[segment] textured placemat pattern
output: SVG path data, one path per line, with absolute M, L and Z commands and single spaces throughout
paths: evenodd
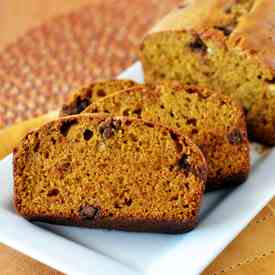
M 114 77 L 123 69 L 130 65 L 136 58 L 136 49 L 144 34 L 155 21 L 181 2 L 180 0 L 139 0 L 123 1 L 111 0 L 105 1 L 95 0 L 91 6 L 86 6 L 79 10 L 68 15 L 60 16 L 36 29 L 30 31 L 16 42 L 5 49 L 0 55 L 0 121 L 7 125 L 19 120 L 25 119 L 58 108 L 62 103 L 65 97 L 72 88 L 90 82 L 95 79 L 101 78 Z

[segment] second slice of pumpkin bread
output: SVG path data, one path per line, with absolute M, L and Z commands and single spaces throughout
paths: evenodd
M 184 134 L 190 137 L 201 149 L 205 155 L 208 162 L 208 178 L 206 186 L 207 190 L 211 190 L 243 183 L 246 179 L 248 175 L 250 167 L 249 160 L 249 145 L 247 137 L 247 132 L 244 113 L 240 105 L 235 101 L 227 96 L 194 86 L 187 86 L 177 82 L 166 81 L 158 84 L 140 86 L 125 90 L 106 97 L 90 105 L 84 112 L 88 113 L 107 112 L 113 115 L 133 116 L 142 119 L 167 125 L 170 127 L 177 128 Z

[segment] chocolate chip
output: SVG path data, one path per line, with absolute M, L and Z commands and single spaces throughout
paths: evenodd
M 76 103 L 76 114 L 80 113 L 85 109 L 86 109 L 87 106 L 90 105 L 90 101 L 86 98 L 82 99 L 79 97 L 78 96 Z
M 119 130 L 121 127 L 121 120 L 117 119 L 114 119 L 112 122 L 113 127 L 114 125 L 115 130 Z
M 113 129 L 111 127 L 107 127 L 104 129 L 102 134 L 105 139 L 108 139 L 112 137 L 113 135 Z
M 178 162 L 178 165 L 181 169 L 188 170 L 190 169 L 190 165 L 188 161 L 188 156 L 187 154 L 183 154 L 181 158 Z
M 185 91 L 190 94 L 195 94 L 199 97 L 197 98 L 206 99 L 212 94 L 206 91 L 206 90 L 204 91 L 200 90 L 194 86 L 187 86 L 186 88 L 185 86 Z M 186 100 L 189 102 L 191 102 L 190 98 L 187 97 Z
M 108 123 L 104 122 L 100 124 L 98 129 L 100 134 L 102 135 L 104 131 L 105 128 L 110 127 Z
M 40 146 L 40 142 L 38 140 L 34 147 L 34 152 L 38 152 Z
M 142 117 L 141 116 L 142 111 L 141 108 L 136 108 L 138 109 L 135 109 L 132 113 L 136 115 L 137 115 L 138 118 Z
M 49 191 L 47 195 L 49 197 L 54 197 L 58 195 L 59 194 L 59 190 L 57 189 L 53 189 Z
M 180 153 L 182 151 L 183 147 L 179 140 L 179 136 L 175 133 L 171 131 L 170 134 L 170 135 L 174 142 L 178 153 Z
M 90 105 L 90 101 L 86 98 L 82 99 L 79 97 L 78 96 L 76 100 L 73 104 L 65 105 L 64 105 L 62 109 L 62 113 L 65 115 L 72 115 L 81 113 L 86 107 Z
M 186 6 L 186 3 L 184 3 L 177 6 L 178 9 L 182 9 L 186 8 L 187 4 Z
M 80 213 L 80 218 L 82 219 L 89 220 L 93 220 L 99 213 L 99 209 L 97 207 L 91 206 L 83 206 L 80 208 L 79 215 Z
M 215 26 L 214 28 L 224 33 L 225 36 L 229 36 L 232 32 L 233 31 L 233 27 L 231 26 Z
M 126 126 L 130 126 L 132 123 L 132 121 L 130 120 L 126 120 L 125 124 Z M 144 124 L 148 126 L 146 123 Z M 150 127 L 150 126 L 149 125 L 149 127 Z
M 154 128 L 156 126 L 152 123 L 147 121 L 143 123 L 145 124 L 143 125 L 145 125 L 150 128 Z M 130 120 L 129 122 L 131 122 Z M 127 120 L 127 122 L 128 122 L 128 121 Z M 129 123 L 129 125 L 130 125 L 130 124 Z
M 272 80 L 266 80 L 267 83 L 271 84 L 275 84 L 275 78 L 270 79 Z
M 125 198 L 125 203 L 127 206 L 131 206 L 132 202 L 132 199 L 130 198 Z
M 87 141 L 92 138 L 93 134 L 93 132 L 91 130 L 87 129 L 85 130 L 83 135 L 85 140 Z
M 199 36 L 196 36 L 194 40 L 195 41 L 192 41 L 189 45 L 189 46 L 193 51 L 197 52 L 201 52 L 206 53 L 207 49 L 207 47 L 205 43 L 203 42 Z
M 129 109 L 125 109 L 122 114 L 124 115 L 122 116 L 129 116 Z
M 231 6 L 227 6 L 224 10 L 224 11 L 226 14 L 230 14 L 232 11 L 232 6 L 230 5 Z
M 196 126 L 197 122 L 198 121 L 194 118 L 189 118 L 191 119 L 188 119 L 186 123 L 189 125 L 192 124 L 190 125 Z
M 102 136 L 106 139 L 111 138 L 113 136 L 114 132 L 119 130 L 121 126 L 121 122 L 120 120 L 112 119 L 108 119 L 108 120 L 102 123 L 99 127 L 99 131 Z
M 97 95 L 100 97 L 102 97 L 106 96 L 106 92 L 102 89 L 100 89 L 97 91 Z
M 196 86 L 187 86 L 186 88 L 185 86 L 185 91 L 190 94 L 197 93 L 198 93 L 198 89 L 196 88 L 194 87 Z
M 66 137 L 69 131 L 72 126 L 78 123 L 77 120 L 73 119 L 75 120 L 69 119 L 71 120 L 65 120 L 61 122 L 60 131 L 62 135 Z
M 243 141 L 243 139 L 241 131 L 239 129 L 235 129 L 233 130 L 227 135 L 228 141 L 232 144 L 241 144 Z

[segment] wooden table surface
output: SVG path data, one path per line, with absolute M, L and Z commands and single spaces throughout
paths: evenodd
M 209 267 L 204 274 L 224 274 L 247 275 L 253 274 L 262 275 L 266 275 L 275 274 L 275 198 L 250 224 Z M 72 9 L 76 9 L 88 3 L 92 3 L 94 0 L 49 0 L 45 1 L 39 0 L 0 0 L 0 50 L 31 28 L 60 13 L 66 13 Z M 29 275 L 36 274 L 47 275 L 62 274 L 46 266 L 5 246 L 0 244 L 0 275 Z

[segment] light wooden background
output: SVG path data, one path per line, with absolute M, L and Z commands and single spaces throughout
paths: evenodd
M 204 274 L 216 274 L 247 275 L 255 274 L 260 275 L 270 275 L 275 274 L 275 214 L 275 199 L 258 216 L 224 252 L 207 270 Z M 92 0 L 0 0 L 0 50 L 32 27 L 36 26 L 53 16 L 62 13 L 66 13 L 71 10 L 93 2 Z M 53 270 L 5 246 L 0 244 L 0 275 L 56 275 L 60 273 Z M 117 0 L 120 1 L 129 1 L 127 0 Z

